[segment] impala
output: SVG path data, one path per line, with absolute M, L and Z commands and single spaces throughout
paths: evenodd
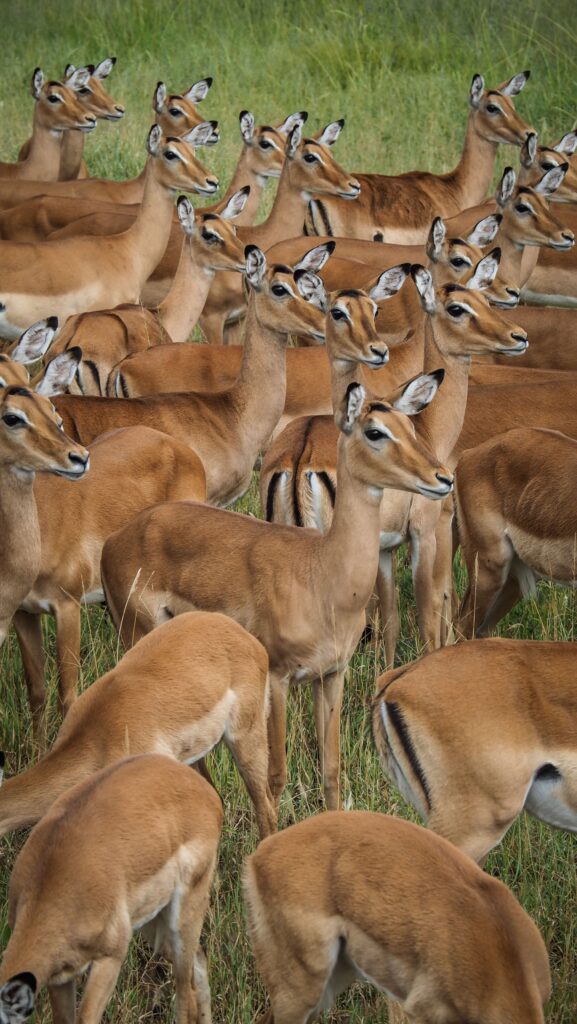
M 92 131 L 96 126 L 96 119 L 80 102 L 77 94 L 84 88 L 89 77 L 88 68 L 78 69 L 66 84 L 53 81 L 46 81 L 41 68 L 36 68 L 32 77 L 32 94 L 35 100 L 33 131 L 26 159 L 13 163 L 0 162 L 0 179 L 31 180 L 51 182 L 57 178 L 60 166 L 62 136 L 75 130 L 84 133 Z
M 37 479 L 34 488 L 41 549 L 35 572 L 19 602 L 14 621 L 22 655 L 33 720 L 39 739 L 43 725 L 46 696 L 42 624 L 42 615 L 52 614 L 56 621 L 56 661 L 58 669 L 60 708 L 65 715 L 75 699 L 80 661 L 81 605 L 101 602 L 103 598 L 100 576 L 100 558 L 103 545 L 107 538 L 145 508 L 158 502 L 188 499 L 203 501 L 207 492 L 205 470 L 197 454 L 187 446 L 159 431 L 143 426 L 135 426 L 108 434 L 90 445 L 91 470 L 86 479 L 73 486 L 68 481 L 44 477 Z
M 84 107 L 86 113 L 100 119 L 113 122 L 121 120 L 125 112 L 124 106 L 118 104 L 107 92 L 103 83 L 112 70 L 116 62 L 116 57 L 104 58 L 98 65 L 88 65 L 89 76 L 77 91 L 78 102 Z M 68 180 L 87 177 L 87 170 L 83 160 L 84 146 L 84 134 L 75 132 L 65 132 L 62 137 L 58 180 Z M 73 87 L 79 76 L 79 70 L 74 65 L 68 64 L 65 71 L 63 84 Z M 17 157 L 21 161 L 26 159 L 30 151 L 31 141 L 29 138 L 22 146 Z
M 325 317 L 321 307 L 324 297 L 322 282 L 308 267 L 320 267 L 329 255 L 327 247 L 317 247 L 295 268 L 267 266 L 264 254 L 253 245 L 246 248 L 246 276 L 250 291 L 247 335 L 241 372 L 236 383 L 226 391 L 213 393 L 156 395 L 121 402 L 115 399 L 66 395 L 56 400 L 67 429 L 88 442 L 114 427 L 142 424 L 153 425 L 194 448 L 205 466 L 207 477 L 207 500 L 214 504 L 229 504 L 244 493 L 250 484 L 253 466 L 261 449 L 266 445 L 282 413 L 286 384 L 285 350 L 290 333 L 307 334 L 319 340 L 324 338 Z
M 48 313 L 58 315 L 59 319 L 91 309 L 105 308 L 123 301 L 137 301 L 143 284 L 164 250 L 170 232 L 174 190 L 183 189 L 211 195 L 218 186 L 217 180 L 209 176 L 194 154 L 194 147 L 204 144 L 214 129 L 214 122 L 206 122 L 195 128 L 183 139 L 165 138 L 157 125 L 151 128 L 146 145 L 149 156 L 144 197 L 139 215 L 130 229 L 107 238 L 90 237 L 43 243 L 0 242 L 0 295 L 3 305 L 0 315 L 0 334 L 12 338 L 20 334 L 20 328 Z
M 289 682 L 313 682 L 316 724 L 327 805 L 339 805 L 339 720 L 345 670 L 366 622 L 364 610 L 373 589 L 379 542 L 379 506 L 384 487 L 401 487 L 440 499 L 451 490 L 452 479 L 415 437 L 409 415 L 415 414 L 434 397 L 441 379 L 435 374 L 417 377 L 394 395 L 390 403 L 369 401 L 361 385 L 351 385 L 336 414 L 342 436 L 339 448 L 339 489 L 331 528 L 326 535 L 268 523 L 238 514 L 184 502 L 157 506 L 109 539 L 103 549 L 102 576 L 109 611 L 127 646 L 168 618 L 191 608 L 225 611 L 262 641 L 269 654 L 271 681 L 271 789 L 278 804 L 286 779 L 285 748 L 286 704 Z M 364 312 L 362 297 L 357 302 L 357 313 Z M 329 315 L 326 328 L 331 332 L 334 321 Z
M 481 864 L 523 810 L 555 827 L 577 832 L 576 736 L 577 704 L 574 685 L 576 663 L 575 646 L 571 643 L 493 639 L 468 642 L 429 654 L 421 660 L 386 673 L 379 678 L 373 706 L 373 733 L 384 771 L 431 828 Z
M 15 386 L 31 387 L 34 391 L 46 397 L 51 397 L 64 392 L 77 372 L 81 354 L 79 348 L 71 348 L 58 356 L 46 367 L 37 373 L 31 382 L 25 364 L 35 362 L 50 345 L 58 327 L 57 317 L 50 317 L 34 324 L 23 333 L 15 347 L 5 353 L 0 354 L 0 387 Z
M 71 392 L 98 396 L 106 393 L 108 379 L 114 367 L 133 353 L 160 346 L 167 347 L 174 357 L 174 348 L 169 342 L 185 342 L 197 322 L 216 271 L 226 270 L 244 271 L 244 248 L 236 236 L 235 226 L 229 222 L 241 215 L 247 201 L 249 186 L 232 195 L 219 217 L 202 209 L 195 212 L 189 200 L 182 195 L 176 203 L 181 233 L 185 237 L 180 260 L 171 290 L 155 312 L 140 305 L 126 303 L 111 309 L 80 314 L 69 319 L 48 352 L 49 368 L 57 355 L 78 346 L 81 350 L 82 357 Z M 182 380 L 176 378 L 174 387 L 165 390 L 180 391 Z M 124 386 L 120 378 L 118 388 L 122 396 Z M 17 359 L 19 348 L 11 353 Z M 151 388 L 148 393 L 159 389 Z
M 114 669 L 97 680 L 78 698 L 61 727 L 51 752 L 28 770 L 4 782 L 0 790 L 0 834 L 37 822 L 62 793 L 87 777 L 130 754 L 163 753 L 189 764 L 197 763 L 222 740 L 229 747 L 255 807 L 261 839 L 276 829 L 276 816 L 268 786 L 267 712 L 268 708 L 268 660 L 263 646 L 228 616 L 193 611 L 164 624 L 130 650 Z
M 404 820 L 365 811 L 327 812 L 298 823 L 265 840 L 246 862 L 243 883 L 250 938 L 257 966 L 271 1001 L 271 1009 L 260 1019 L 262 1024 L 309 1024 L 356 980 L 371 983 L 390 998 L 389 1020 L 398 1020 L 400 1007 L 414 1024 L 489 1024 L 500 1021 L 544 1024 L 543 1005 L 550 996 L 550 977 L 547 951 L 537 927 L 503 883 L 483 873 L 471 860 L 440 837 Z
M 60 418 L 49 401 L 23 387 L 6 387 L 0 391 L 0 562 L 1 569 L 0 592 L 0 647 L 5 640 L 12 616 L 36 576 L 40 562 L 40 532 L 33 486 L 36 473 L 52 473 L 79 481 L 88 468 L 88 451 L 69 439 L 62 431 Z
M 173 963 L 178 1024 L 210 1021 L 210 992 L 200 935 L 208 907 L 210 887 L 215 868 L 223 816 L 220 799 L 209 784 L 188 768 L 161 754 L 121 760 L 65 793 L 42 820 L 18 856 L 10 882 L 9 916 L 12 933 L 0 967 L 0 1020 L 18 1024 L 31 1015 L 36 991 L 47 985 L 54 1021 L 76 1020 L 76 980 L 90 967 L 78 1015 L 85 1024 L 99 1024 L 113 990 L 134 931 L 142 929 L 145 940 Z
M 529 71 L 518 73 L 495 90 L 486 90 L 483 77 L 477 73 L 472 80 L 469 97 L 470 111 L 464 147 L 460 162 L 452 172 L 440 175 L 417 171 L 395 176 L 365 174 L 355 175 L 361 187 L 361 197 L 355 207 L 346 207 L 336 199 L 314 198 L 307 219 L 307 233 L 373 239 L 377 232 L 381 241 L 420 245 L 425 240 L 429 226 L 434 216 L 449 217 L 484 200 L 493 176 L 498 143 L 521 146 L 532 129 L 524 123 L 515 110 L 512 100 L 523 88 L 529 76 Z
M 456 478 L 457 514 L 459 536 L 470 581 L 457 628 L 465 636 L 486 635 L 523 597 L 535 592 L 537 578 L 547 578 L 574 587 L 577 582 L 577 522 L 571 497 L 577 478 L 577 441 L 559 432 L 524 427 L 493 438 L 461 455 Z

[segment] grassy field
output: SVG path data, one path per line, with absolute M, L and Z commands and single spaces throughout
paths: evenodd
M 111 93 L 126 105 L 128 113 L 121 126 L 101 126 L 86 145 L 92 172 L 117 177 L 135 175 L 142 167 L 146 132 L 152 120 L 151 95 L 158 79 L 177 92 L 209 73 L 216 81 L 202 109 L 222 125 L 222 145 L 206 152 L 206 164 L 227 182 L 239 147 L 237 112 L 249 107 L 259 122 L 275 122 L 293 110 L 308 108 L 313 129 L 342 115 L 348 120 L 335 155 L 352 170 L 398 171 L 418 167 L 442 171 L 457 163 L 465 124 L 469 83 L 474 72 L 481 71 L 491 87 L 526 67 L 533 75 L 517 104 L 522 114 L 538 128 L 544 141 L 554 140 L 575 124 L 577 17 L 573 0 L 483 4 L 438 2 L 341 2 L 248 0 L 241 6 L 215 0 L 209 4 L 160 0 L 55 1 L 40 8 L 29 0 L 3 3 L 2 120 L 0 158 L 12 159 L 29 130 L 32 102 L 28 95 L 29 78 L 38 64 L 53 78 L 71 61 L 79 64 L 115 54 L 119 61 L 109 82 Z M 507 883 L 541 928 L 551 956 L 555 992 L 547 1013 L 550 1024 L 573 1024 L 577 1016 L 577 952 L 575 839 L 523 817 L 490 860 L 486 868 Z M 214 1020 L 218 1022 L 251 1022 L 264 1001 L 245 936 L 238 878 L 244 856 L 256 846 L 256 833 L 250 805 L 229 756 L 221 750 L 211 757 L 211 771 L 227 808 L 217 883 L 205 935 L 209 954 Z M 342 725 L 344 805 L 412 816 L 397 792 L 385 783 L 369 736 L 368 703 L 383 662 L 380 646 L 359 647 L 351 666 Z M 289 782 L 282 806 L 283 826 L 318 810 L 321 802 L 310 693 L 302 688 L 290 701 Z M 33 756 L 20 661 L 14 638 L 0 652 L 0 739 L 10 774 L 25 767 Z M 166 984 L 158 996 L 158 972 L 136 942 L 106 1017 L 114 1023 L 170 1019 L 171 988 Z M 536 601 L 527 602 L 503 623 L 500 634 L 520 638 L 575 639 L 575 594 L 542 583 Z M 92 609 L 83 620 L 82 685 L 86 686 L 116 663 L 118 641 L 104 611 Z M 356 987 L 343 997 L 329 1020 L 352 1024 L 387 1020 L 384 1000 L 369 990 Z M 418 653 L 409 572 L 402 571 L 402 633 L 398 659 L 408 661 Z M 24 835 L 1 842 L 1 947 L 9 938 L 4 909 L 10 868 Z M 54 708 L 53 633 L 48 633 L 51 703 Z M 241 507 L 258 513 L 256 489 L 244 499 Z M 517 154 L 505 148 L 499 166 L 515 161 Z M 50 1019 L 43 999 L 36 1019 Z

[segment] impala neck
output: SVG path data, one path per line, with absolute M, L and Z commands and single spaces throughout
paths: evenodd
M 197 257 L 195 247 L 191 240 L 185 236 L 177 269 L 172 286 L 166 297 L 158 308 L 159 319 L 174 343 L 186 342 L 192 330 L 196 325 L 204 307 L 212 283 L 216 272 L 208 268 Z
M 245 447 L 257 451 L 266 444 L 280 419 L 285 405 L 286 385 L 286 348 L 289 335 L 265 326 L 257 318 L 255 296 L 251 295 L 248 306 L 244 348 L 239 377 L 228 393 L 233 401 L 237 416 L 241 420 Z
M 36 503 L 34 495 L 34 474 L 24 474 L 16 471 L 14 467 L 0 464 L 0 564 L 4 566 L 3 578 L 0 582 L 0 618 L 3 618 L 2 599 L 2 590 L 9 590 L 11 573 L 18 575 L 30 565 L 40 561 L 40 530 Z
M 287 159 L 284 164 L 279 181 L 277 193 L 269 217 L 264 223 L 257 226 L 255 237 L 260 247 L 265 250 L 277 241 L 303 233 L 303 228 L 308 204 L 310 197 L 299 188 L 292 184 L 291 178 L 292 172 L 292 161 Z
M 325 575 L 332 604 L 352 615 L 366 607 L 374 586 L 378 567 L 380 528 L 380 509 L 383 490 L 360 482 L 352 473 L 348 463 L 347 440 L 341 435 L 338 442 L 337 473 L 338 484 L 331 527 L 320 542 Z
M 135 221 L 123 235 L 130 244 L 130 257 L 133 266 L 138 263 L 143 284 L 153 272 L 165 253 L 169 240 L 173 221 L 174 193 L 157 180 L 152 160 L 149 159 L 145 173 L 143 196 L 139 211 Z
M 464 146 L 460 162 L 452 173 L 453 181 L 460 195 L 460 208 L 463 209 L 480 204 L 486 197 L 492 182 L 494 172 L 497 149 L 497 143 L 491 142 L 479 135 L 475 127 L 474 111 L 469 114 Z
M 33 124 L 33 129 L 28 156 L 24 162 L 26 170 L 26 176 L 29 180 L 48 181 L 57 181 L 59 176 L 63 136 L 71 132 L 56 132 L 39 125 L 36 115 Z
M 435 318 L 427 316 L 425 326 L 425 346 L 424 373 L 429 373 L 441 368 L 446 371 L 441 390 L 434 400 L 414 419 L 418 434 L 425 436 L 430 446 L 442 464 L 447 464 L 461 432 L 465 414 L 468 390 L 468 379 L 471 360 L 470 356 L 451 356 L 443 349 L 439 329 L 435 327 Z
M 218 204 L 219 208 L 223 208 L 232 196 L 236 192 L 246 185 L 250 185 L 250 192 L 244 208 L 234 221 L 237 226 L 253 226 L 258 210 L 266 179 L 253 173 L 248 166 L 249 148 L 243 145 L 235 171 L 223 198 Z
M 501 259 L 500 263 L 501 277 L 515 287 L 522 287 L 528 280 L 536 266 L 539 258 L 540 246 L 524 246 L 516 243 L 507 236 L 506 227 L 498 232 L 495 241 L 501 248 Z
M 81 168 L 84 154 L 85 134 L 80 131 L 69 130 L 63 133 L 59 174 L 60 180 L 70 180 L 77 179 Z
M 348 360 L 336 360 L 330 359 L 331 379 L 331 391 L 333 414 L 339 407 L 341 402 L 344 397 L 349 385 L 359 380 L 360 374 L 364 377 L 362 364 Z M 367 371 L 366 377 L 371 372 Z

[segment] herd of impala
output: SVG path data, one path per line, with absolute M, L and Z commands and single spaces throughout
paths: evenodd
M 219 186 L 196 152 L 219 141 L 218 125 L 197 112 L 213 81 L 206 77 L 181 94 L 157 84 L 142 173 L 131 181 L 89 178 L 83 158 L 84 138 L 101 119 L 118 121 L 125 112 L 105 87 L 115 62 L 111 57 L 51 80 L 33 72 L 33 131 L 15 163 L 0 163 L 0 467 L 0 644 L 15 626 L 40 759 L 0 789 L 0 832 L 36 825 L 16 860 L 8 891 L 11 933 L 0 968 L 0 1024 L 17 1024 L 33 1012 L 36 990 L 47 985 L 54 1024 L 97 1024 L 104 1014 L 135 929 L 173 963 L 177 1024 L 210 1024 L 210 993 L 201 937 L 224 816 L 203 760 L 221 740 L 229 747 L 255 808 L 261 844 L 243 867 L 248 934 L 271 1005 L 263 1022 L 309 1024 L 356 978 L 386 992 L 391 1020 L 428 1024 L 542 1024 L 550 987 L 547 951 L 536 927 L 504 885 L 481 871 L 485 859 L 523 809 L 555 827 L 577 832 L 577 657 L 572 643 L 490 639 L 492 629 L 543 577 L 571 585 L 577 581 L 577 348 L 577 255 L 577 131 L 545 147 L 513 106 L 530 73 L 523 71 L 493 90 L 474 75 L 462 157 L 453 172 L 391 176 L 348 172 L 333 159 L 342 119 L 307 137 L 305 111 L 259 127 L 250 111 L 240 113 L 241 153 L 225 197 L 197 210 L 181 192 L 212 196 Z M 340 708 L 347 668 L 371 614 L 378 608 L 388 671 L 377 680 L 371 721 L 384 772 L 429 825 L 429 830 L 383 814 L 339 810 Z M 296 683 L 312 684 L 326 812 L 276 833 L 279 805 L 286 781 L 287 694 Z M 77 697 L 82 606 L 104 600 L 127 652 L 115 667 Z M 409 543 L 422 659 L 393 669 L 398 631 L 395 553 Z M 47 753 L 42 615 L 55 617 L 61 729 Z M 259 457 L 264 521 L 224 509 L 246 492 Z M 507 167 L 489 200 L 499 144 L 519 147 L 520 168 Z M 454 598 L 452 563 L 461 543 L 469 586 L 460 609 Z M 254 226 L 267 179 L 279 179 L 269 218 Z M 185 344 L 197 323 L 209 344 Z M 76 981 L 89 968 L 77 1018 Z

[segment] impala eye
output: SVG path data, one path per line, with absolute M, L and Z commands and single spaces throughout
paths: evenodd
M 273 148 L 273 144 L 268 140 L 266 139 L 261 139 L 259 142 L 259 147 L 264 150 L 265 150 Z
M 14 414 L 7 413 L 2 417 L 4 422 L 7 426 L 12 428 L 20 426 L 25 425 L 25 421 L 20 417 Z
M 460 317 L 465 311 L 463 307 L 457 304 L 452 304 L 447 307 L 447 311 L 450 316 L 454 318 Z
M 174 117 L 179 117 L 183 116 L 183 112 L 178 108 L 174 107 L 170 107 L 169 110 L 170 115 Z
M 515 209 L 517 212 L 522 214 L 531 213 L 531 208 L 524 203 L 516 204 Z
M 303 157 L 303 161 L 309 164 L 311 164 L 315 162 L 319 162 L 319 158 L 316 154 L 310 153 L 306 153 Z
M 271 290 L 273 294 L 280 297 L 286 295 L 290 294 L 288 290 L 284 286 L 277 284 L 273 285 Z
M 77 90 L 78 95 L 86 95 L 91 94 L 91 90 L 89 87 L 85 86 Z
M 467 261 L 460 257 L 455 257 L 450 260 L 452 266 L 458 269 L 463 267 L 467 265 Z
M 177 155 L 173 152 L 173 151 L 169 150 L 165 152 L 165 159 L 170 161 L 178 159 Z
M 51 94 L 48 98 L 48 102 L 52 104 L 54 104 L 62 102 L 62 101 L 61 97 L 55 94 Z
M 210 244 L 216 244 L 221 240 L 217 234 L 206 229 L 203 229 L 202 234 L 202 238 Z
M 373 441 L 377 441 L 388 436 L 387 434 L 375 428 L 371 428 L 365 431 L 365 435 L 369 440 Z
M 347 316 L 344 311 L 338 308 L 330 309 L 330 314 L 332 318 L 336 321 L 342 320 L 346 320 Z
M 541 168 L 546 171 L 550 170 L 557 166 L 555 163 L 547 160 L 541 163 Z
M 499 107 L 493 103 L 489 103 L 486 107 L 486 111 L 490 114 L 496 114 L 501 112 Z

